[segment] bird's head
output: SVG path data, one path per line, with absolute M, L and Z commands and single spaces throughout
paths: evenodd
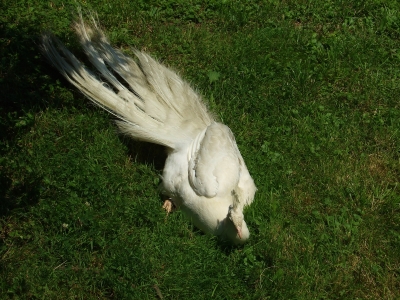
M 250 233 L 246 223 L 244 219 L 243 208 L 243 202 L 240 201 L 240 197 L 236 191 L 232 191 L 233 200 L 229 198 L 230 204 L 226 205 L 226 204 L 220 206 L 218 210 L 218 215 L 224 214 L 223 220 L 219 221 L 216 229 L 213 233 L 221 237 L 221 239 L 229 242 L 235 244 L 243 244 L 250 238 Z
M 229 238 L 236 244 L 241 244 L 245 242 L 249 238 L 250 234 L 245 221 L 244 220 L 244 216 L 242 210 L 232 205 L 229 208 L 227 217 L 227 221 L 232 223 L 234 230 L 230 230 Z

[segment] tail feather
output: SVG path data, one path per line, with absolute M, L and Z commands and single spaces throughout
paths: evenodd
M 63 44 L 50 34 L 43 35 L 43 51 L 48 58 L 67 80 L 74 85 L 92 101 L 120 119 L 117 123 L 121 131 L 137 139 L 159 144 L 175 149 L 181 145 L 191 141 L 196 135 L 213 121 L 213 117 L 209 114 L 199 95 L 184 81 L 175 73 L 156 61 L 148 55 L 138 50 L 134 51 L 137 61 L 127 56 L 120 51 L 111 47 L 107 39 L 92 17 L 90 25 L 86 24 L 81 16 L 74 26 L 83 48 L 89 59 L 107 82 L 104 82 L 81 63 Z

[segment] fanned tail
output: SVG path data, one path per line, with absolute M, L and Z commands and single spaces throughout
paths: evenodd
M 129 135 L 133 138 L 166 146 L 173 149 L 189 142 L 201 131 L 213 122 L 213 118 L 208 112 L 199 95 L 184 81 L 175 73 L 156 61 L 148 55 L 138 50 L 134 51 L 137 61 L 127 56 L 120 51 L 112 47 L 92 16 L 90 25 L 84 22 L 81 13 L 77 22 L 75 22 L 74 27 L 82 46 L 90 61 L 101 75 L 102 80 L 82 64 L 60 41 L 50 34 L 44 34 L 42 38 L 42 45 L 43 51 L 52 64 L 61 72 L 64 77 L 81 91 L 92 101 L 120 119 L 117 123 L 122 132 Z

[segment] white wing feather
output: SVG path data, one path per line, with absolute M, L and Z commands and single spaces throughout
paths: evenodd
M 189 182 L 196 194 L 210 198 L 217 196 L 223 196 L 228 195 L 237 187 L 240 177 L 240 163 L 233 135 L 229 128 L 225 125 L 214 122 L 204 131 L 200 133 L 193 143 L 191 151 L 192 154 L 189 161 Z

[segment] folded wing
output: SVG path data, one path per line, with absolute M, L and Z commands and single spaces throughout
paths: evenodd
M 189 151 L 189 182 L 194 191 L 200 196 L 211 198 L 218 196 L 222 197 L 232 193 L 237 187 L 239 182 L 241 170 L 240 154 L 237 149 L 233 134 L 229 128 L 222 124 L 214 122 L 198 135 Z

